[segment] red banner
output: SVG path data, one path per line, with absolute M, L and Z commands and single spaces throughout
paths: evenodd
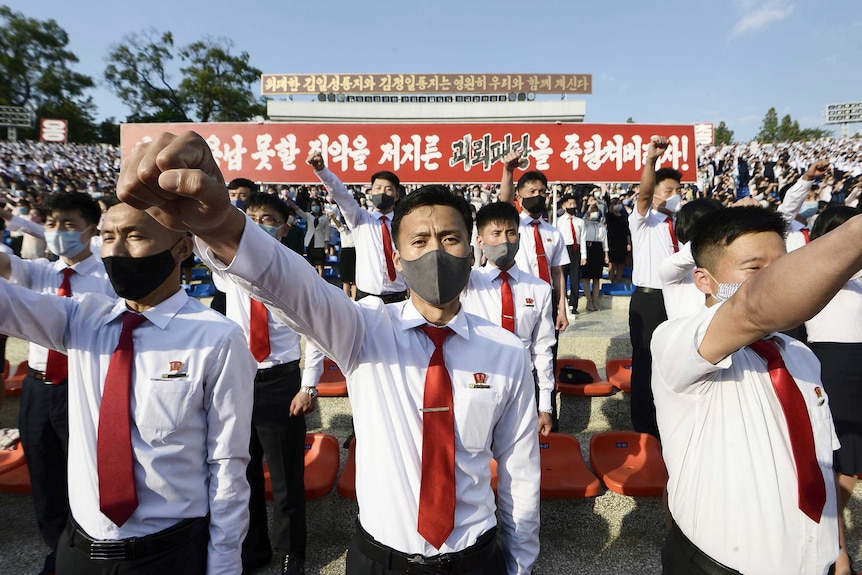
M 318 182 L 312 170 L 305 162 L 310 150 L 321 150 L 328 167 L 346 183 L 369 183 L 370 175 L 381 170 L 393 171 L 406 183 L 495 183 L 500 181 L 502 159 L 510 150 L 520 150 L 525 158 L 515 175 L 528 170 L 541 170 L 551 182 L 639 182 L 650 137 L 656 135 L 667 136 L 671 144 L 659 163 L 659 167 L 672 167 L 682 172 L 684 182 L 696 181 L 695 131 L 693 125 L 578 124 L 370 124 L 206 123 L 202 124 L 126 124 L 121 126 L 122 151 L 125 155 L 136 145 L 166 131 L 175 134 L 190 130 L 197 132 L 207 141 L 226 180 L 242 176 L 258 182 Z

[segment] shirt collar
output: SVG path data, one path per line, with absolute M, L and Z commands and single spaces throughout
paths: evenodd
M 57 271 L 61 271 L 66 268 L 70 267 L 79 274 L 86 275 L 95 269 L 101 262 L 101 258 L 97 258 L 95 254 L 91 253 L 88 257 L 81 261 L 69 266 L 61 259 L 56 260 L 53 264 L 53 266 Z
M 502 270 L 494 266 L 486 265 L 482 270 L 490 276 L 492 281 L 498 279 Z M 520 281 L 520 276 L 521 272 L 518 267 L 516 262 L 511 267 L 506 270 L 510 278 L 516 282 Z
M 152 323 L 161 329 L 166 329 L 170 322 L 178 313 L 182 309 L 189 299 L 188 295 L 184 289 L 180 288 L 176 293 L 153 307 L 145 311 L 142 315 Z M 106 320 L 109 322 L 121 317 L 124 312 L 132 310 L 128 309 L 125 298 L 119 298 L 108 315 Z
M 421 326 L 429 323 L 414 306 L 412 301 L 409 298 L 404 304 L 401 310 L 400 326 L 403 331 Z M 469 340 L 469 328 L 463 307 L 462 305 L 457 313 L 445 326 L 449 328 L 457 335 L 465 339 Z

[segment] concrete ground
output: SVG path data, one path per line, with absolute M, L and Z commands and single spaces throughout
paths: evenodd
M 660 573 L 660 548 L 666 532 L 661 498 L 634 498 L 606 491 L 596 497 L 576 500 L 542 500 L 541 552 L 535 575 L 574 575 L 588 573 L 599 575 L 639 575 Z M 334 490 L 324 497 L 307 503 L 309 537 L 306 570 L 309 575 L 339 575 L 344 573 L 345 551 L 352 536 L 357 509 L 356 502 L 342 497 Z M 0 575 L 38 574 L 46 549 L 36 529 L 30 495 L 0 494 Z M 581 312 L 560 342 L 560 357 L 573 355 L 617 357 L 623 357 L 625 346 L 619 334 L 627 334 L 627 311 L 622 300 L 604 302 L 604 310 L 597 312 Z M 590 435 L 601 431 L 630 429 L 628 396 L 620 393 L 610 397 L 598 398 L 562 397 L 560 413 L 560 431 L 575 436 L 580 442 L 585 460 L 589 463 L 588 447 Z M 321 398 L 319 410 L 307 417 L 308 430 L 331 433 L 342 443 L 352 430 L 348 398 Z M 853 556 L 862 557 L 862 488 L 857 488 L 847 510 L 848 546 Z M 0 427 L 16 427 L 18 398 L 8 398 L 0 412 Z M 26 358 L 25 344 L 10 341 L 7 354 L 12 364 Z M 270 565 L 255 572 L 262 575 L 281 573 L 275 559 Z M 594 359 L 603 367 L 604 357 Z M 346 450 L 342 450 L 342 466 L 346 456 Z

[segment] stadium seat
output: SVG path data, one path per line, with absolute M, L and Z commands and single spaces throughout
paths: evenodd
M 336 487 L 339 494 L 344 497 L 352 499 L 356 499 L 355 482 L 356 473 L 355 458 L 355 446 L 356 440 L 352 438 L 348 448 L 348 453 L 344 468 L 341 475 L 338 480 Z
M 600 290 L 603 295 L 618 296 L 632 296 L 636 288 L 632 285 L 624 283 L 606 283 L 601 286 Z
M 322 433 L 306 434 L 305 446 L 304 473 L 305 496 L 307 500 L 319 498 L 330 492 L 335 481 L 340 461 L 339 445 L 337 439 L 331 435 Z M 264 462 L 265 495 L 267 499 L 272 499 L 272 489 L 269 468 Z
M 630 357 L 625 359 L 614 359 L 606 361 L 606 376 L 608 381 L 618 389 L 627 393 L 631 393 L 631 379 L 632 361 Z
M 328 358 L 324 358 L 323 367 L 323 372 L 317 385 L 318 395 L 322 397 L 343 397 L 348 395 L 346 381 L 344 376 L 334 361 Z
M 26 375 L 28 365 L 27 361 L 22 361 L 16 368 L 14 374 L 4 379 L 5 393 L 9 396 L 20 396 L 23 384 L 23 380 Z
M 0 475 L 12 470 L 25 464 L 24 451 L 19 442 L 15 449 L 9 450 L 0 450 Z
M 192 280 L 195 281 L 207 280 L 207 279 L 211 278 L 212 274 L 211 270 L 207 267 L 202 265 L 200 266 L 196 266 L 192 268 Z
M 198 284 L 193 284 L 188 294 L 192 297 L 199 298 L 211 297 L 215 295 L 216 289 L 215 285 L 212 283 L 200 283 Z
M 540 497 L 544 499 L 565 499 L 589 497 L 599 495 L 601 491 L 601 482 L 589 469 L 583 459 L 579 442 L 576 438 L 568 434 L 552 433 L 546 437 L 539 435 L 541 474 Z
M 558 358 L 556 367 L 557 369 L 557 375 L 556 390 L 560 393 L 567 395 L 584 396 L 605 396 L 615 394 L 616 388 L 608 382 L 601 379 L 597 371 L 595 363 L 591 360 L 575 358 Z M 587 373 L 592 377 L 593 382 L 581 384 L 573 383 L 564 383 L 559 381 L 559 373 L 561 368 L 569 366 Z
M 652 436 L 644 433 L 611 431 L 594 434 L 590 440 L 590 461 L 592 468 L 610 490 L 624 495 L 635 496 L 662 496 L 668 477 L 658 441 Z

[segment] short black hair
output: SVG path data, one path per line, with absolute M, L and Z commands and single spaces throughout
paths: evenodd
M 515 189 L 520 190 L 527 183 L 533 181 L 538 181 L 542 183 L 547 188 L 547 178 L 542 172 L 533 170 L 526 172 L 519 178 Z
M 475 222 L 477 230 L 480 234 L 486 226 L 492 223 L 507 224 L 514 224 L 516 229 L 520 223 L 520 217 L 515 206 L 507 202 L 492 202 L 484 206 L 477 212 Z
M 818 215 L 811 230 L 810 237 L 812 240 L 828 233 L 847 221 L 860 213 L 857 209 L 844 205 L 839 206 L 833 206 L 826 209 Z
M 45 207 L 45 215 L 47 216 L 57 212 L 71 212 L 76 213 L 82 217 L 88 224 L 96 225 L 99 223 L 102 214 L 101 209 L 96 200 L 92 198 L 89 194 L 77 192 L 59 192 L 49 197 Z
M 228 182 L 227 189 L 231 190 L 236 189 L 243 187 L 248 188 L 252 192 L 258 192 L 259 190 L 258 186 L 252 181 L 246 178 L 236 178 Z
M 273 209 L 286 221 L 291 212 L 288 207 L 279 197 L 263 192 L 253 192 L 246 198 L 246 212 L 251 209 L 257 207 L 269 207 Z
M 691 241 L 701 219 L 708 214 L 724 208 L 723 204 L 717 200 L 711 199 L 701 198 L 687 202 L 677 213 L 674 225 L 674 231 L 679 242 L 686 243 Z
M 121 202 L 116 195 L 110 194 L 106 194 L 95 198 L 97 202 L 104 204 L 106 210 Z
M 399 194 L 403 196 L 403 190 L 400 183 L 400 179 L 392 171 L 379 171 L 375 173 L 370 177 L 372 186 L 377 179 L 382 179 L 389 182 L 393 184 L 396 189 L 398 190 Z
M 726 247 L 741 236 L 753 233 L 773 232 L 784 238 L 787 230 L 787 224 L 780 214 L 759 206 L 745 206 L 718 210 L 704 216 L 699 223 L 700 228 L 692 241 L 692 252 L 696 266 L 714 270 L 716 262 Z
M 420 187 L 397 203 L 394 212 L 392 223 L 392 232 L 395 245 L 398 247 L 401 219 L 419 207 L 440 205 L 452 207 L 461 214 L 468 240 L 472 232 L 473 223 L 470 205 L 464 198 L 455 194 L 446 186 L 438 184 L 433 184 Z
M 655 185 L 657 185 L 668 178 L 680 183 L 682 179 L 682 174 L 677 170 L 669 167 L 656 170 L 655 175 Z

